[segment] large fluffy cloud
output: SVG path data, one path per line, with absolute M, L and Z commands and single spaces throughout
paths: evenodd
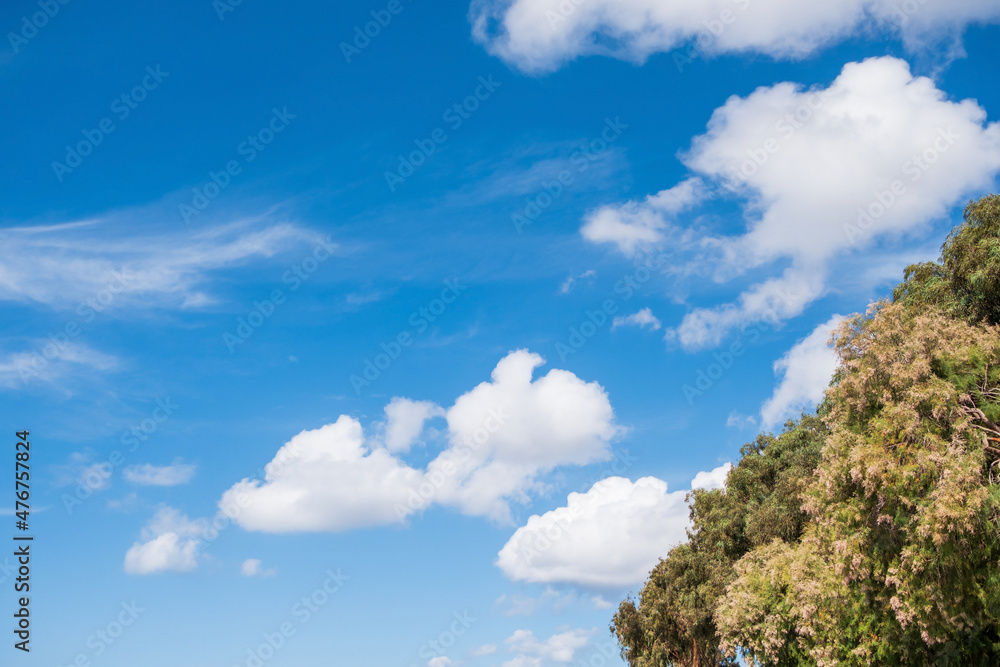
M 384 409 L 386 415 L 385 436 L 385 446 L 391 452 L 406 452 L 418 438 L 423 430 L 425 422 L 430 418 L 444 415 L 444 411 L 433 402 L 425 401 L 415 401 L 400 397 L 394 397 Z
M 369 450 L 365 447 L 361 424 L 351 417 L 341 416 L 336 422 L 314 430 L 301 432 L 284 445 L 265 469 L 265 481 L 243 479 L 224 494 L 219 507 L 244 507 L 234 519 L 244 528 L 276 533 L 306 531 L 344 531 L 359 527 L 391 523 L 400 520 L 396 507 L 405 506 L 409 493 L 421 483 L 421 473 L 395 458 L 385 449 Z
M 810 408 L 821 401 L 834 373 L 838 362 L 835 352 L 829 344 L 833 331 L 844 318 L 836 314 L 828 321 L 820 325 L 808 336 L 792 347 L 774 366 L 776 373 L 782 373 L 783 377 L 771 396 L 761 407 L 762 424 L 766 428 L 771 428 L 788 418 L 797 416 L 800 410 Z
M 640 584 L 647 576 L 651 568 L 673 547 L 685 540 L 689 519 L 689 508 L 685 499 L 687 491 L 668 492 L 666 482 L 653 477 L 645 477 L 633 482 L 621 477 L 611 477 L 596 483 L 587 493 L 569 493 L 566 506 L 530 518 L 525 525 L 517 530 L 498 554 L 497 565 L 510 579 L 544 583 L 565 583 L 598 588 L 618 588 Z M 710 481 L 699 475 L 699 482 Z
M 219 508 L 239 508 L 228 513 L 245 529 L 272 532 L 315 531 L 343 531 L 361 527 L 399 522 L 433 504 L 449 505 L 465 513 L 508 522 L 511 502 L 525 501 L 541 485 L 540 477 L 557 466 L 585 464 L 610 457 L 609 441 L 619 432 L 610 402 L 600 384 L 586 382 L 569 372 L 556 369 L 535 380 L 532 373 L 544 360 L 538 355 L 522 350 L 510 353 L 498 363 L 490 379 L 458 398 L 447 412 L 447 440 L 442 451 L 423 470 L 411 466 L 397 455 L 416 439 L 426 418 L 440 413 L 436 406 L 398 399 L 389 404 L 385 444 L 374 438 L 366 443 L 360 422 L 344 415 L 335 423 L 294 436 L 265 467 L 265 480 L 242 479 L 224 494 Z
M 494 369 L 490 382 L 484 382 L 458 399 L 447 414 L 451 446 L 428 466 L 428 476 L 441 479 L 434 497 L 440 502 L 457 506 L 466 513 L 484 515 L 503 521 L 509 518 L 508 499 L 526 499 L 526 493 L 533 488 L 538 475 L 560 465 L 581 465 L 610 458 L 609 442 L 618 432 L 609 398 L 599 384 L 586 382 L 567 371 L 555 369 L 533 382 L 533 370 L 544 363 L 541 356 L 522 350 L 509 354 Z
M 580 55 L 603 54 L 641 63 L 652 53 L 669 51 L 697 39 L 698 52 L 711 54 L 729 52 L 758 52 L 777 57 L 801 57 L 858 32 L 875 29 L 893 32 L 901 36 L 911 48 L 942 37 L 957 40 L 963 28 L 971 22 L 997 20 L 1000 9 L 992 0 L 953 0 L 947 3 L 930 0 L 841 0 L 837 2 L 799 2 L 795 0 L 476 0 L 470 12 L 474 36 L 491 52 L 517 67 L 531 72 L 549 71 Z
M 746 234 L 716 238 L 703 236 L 689 243 L 687 250 L 698 255 L 697 266 L 708 266 L 717 281 L 729 280 L 747 271 L 780 261 L 788 264 L 781 273 L 748 288 L 733 304 L 693 310 L 671 334 L 687 349 L 715 345 L 733 328 L 761 319 L 779 320 L 800 314 L 806 306 L 825 292 L 833 259 L 872 249 L 880 239 L 918 232 L 972 194 L 990 190 L 1000 166 L 1000 125 L 986 122 L 986 111 L 973 100 L 953 101 L 928 78 L 913 76 L 903 60 L 887 57 L 849 64 L 827 89 L 807 89 L 788 82 L 758 89 L 745 98 L 734 96 L 713 113 L 705 134 L 695 138 L 683 162 L 719 192 L 745 200 Z M 660 238 L 678 238 L 677 224 L 648 200 L 599 210 L 606 229 L 615 228 L 607 221 L 617 216 L 618 226 L 656 229 Z M 635 232 L 623 233 L 619 246 L 634 242 Z M 585 238 L 594 221 L 592 215 L 582 228 Z M 656 249 L 656 238 L 643 249 Z

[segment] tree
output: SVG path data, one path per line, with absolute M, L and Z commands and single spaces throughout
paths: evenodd
M 734 565 L 747 551 L 776 539 L 794 541 L 799 537 L 806 520 L 798 499 L 818 461 L 827 429 L 820 418 L 804 415 L 799 422 L 788 422 L 781 436 L 761 435 L 741 449 L 742 459 L 728 475 L 726 490 L 695 491 L 690 495 L 692 524 L 688 542 L 673 549 L 652 572 L 637 601 L 629 599 L 622 602 L 610 626 L 621 644 L 623 657 L 634 667 L 672 666 L 707 667 L 737 664 L 734 658 L 722 652 L 713 614 L 716 604 L 735 575 Z
M 999 454 L 988 441 L 1000 403 L 1000 328 L 953 319 L 934 309 L 913 312 L 902 305 L 882 303 L 843 325 L 835 338 L 842 369 L 827 398 L 829 435 L 814 478 L 803 498 L 809 521 L 798 544 L 775 543 L 746 556 L 736 565 L 737 575 L 715 613 L 726 651 L 742 651 L 762 664 L 800 664 L 806 656 L 817 665 L 1000 665 L 1000 489 L 993 481 Z
M 1000 197 L 992 195 L 967 205 L 963 223 L 954 229 L 943 246 L 940 261 L 911 265 L 889 302 L 879 302 L 844 323 L 833 338 L 841 362 L 817 415 L 790 422 L 780 436 L 762 435 L 744 447 L 722 490 L 693 492 L 689 541 L 673 549 L 654 569 L 637 600 L 625 599 L 611 622 L 624 656 L 633 667 L 732 665 L 739 655 L 758 665 L 1000 665 L 1000 295 Z

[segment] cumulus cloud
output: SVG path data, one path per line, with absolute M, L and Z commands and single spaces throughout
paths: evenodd
M 136 542 L 126 553 L 124 567 L 126 573 L 136 575 L 145 575 L 168 571 L 181 572 L 193 571 L 197 566 L 201 539 L 208 527 L 204 521 L 194 521 L 171 507 L 161 507 L 151 522 L 143 530 L 142 537 L 144 541 Z
M 451 659 L 445 656 L 438 656 L 433 658 L 428 661 L 428 667 L 448 667 L 454 663 Z
M 444 416 L 444 410 L 432 402 L 426 401 L 415 401 L 395 396 L 384 409 L 386 417 L 385 436 L 385 446 L 391 452 L 406 452 L 418 438 L 423 430 L 425 421 L 433 417 Z
M 662 326 L 660 321 L 652 314 L 651 309 L 647 307 L 631 315 L 615 317 L 612 324 L 612 330 L 624 326 L 635 326 L 641 329 L 648 327 L 653 330 L 659 330 Z
M 593 588 L 620 588 L 640 584 L 654 565 L 673 547 L 686 540 L 686 530 L 689 525 L 689 510 L 685 491 L 668 492 L 666 482 L 653 477 L 645 477 L 633 482 L 621 477 L 611 477 L 596 483 L 587 493 L 569 493 L 566 505 L 540 515 L 531 516 L 523 527 L 518 529 L 499 552 L 496 564 L 510 579 L 532 582 L 573 584 Z
M 589 241 L 596 243 L 609 243 L 615 245 L 619 251 L 629 256 L 633 256 L 664 241 L 666 237 L 664 232 L 670 227 L 669 221 L 678 213 L 697 203 L 704 195 L 702 181 L 696 178 L 691 178 L 671 188 L 649 196 L 643 202 L 632 202 L 619 206 L 605 206 L 587 215 L 580 233 Z
M 446 412 L 448 444 L 424 469 L 414 468 L 395 454 L 409 446 L 427 414 L 438 414 L 440 407 L 396 398 L 387 410 L 390 423 L 384 448 L 376 441 L 366 446 L 360 421 L 343 415 L 335 423 L 294 436 L 265 467 L 265 480 L 243 479 L 224 493 L 219 507 L 242 507 L 233 517 L 244 529 L 270 532 L 343 531 L 368 526 L 396 523 L 435 504 L 450 506 L 470 515 L 486 516 L 498 521 L 510 521 L 510 503 L 527 501 L 540 486 L 539 477 L 559 466 L 580 465 L 611 458 L 609 442 L 619 431 L 609 399 L 598 383 L 587 383 L 570 372 L 555 369 L 534 380 L 534 370 L 545 362 L 540 356 L 521 349 L 507 355 L 495 366 L 490 379 L 458 398 Z
M 123 472 L 126 480 L 133 484 L 145 486 L 174 486 L 188 483 L 193 477 L 196 471 L 196 466 L 192 464 L 185 464 L 176 461 L 173 465 L 159 466 L 150 464 L 136 465 L 126 467 Z
M 696 474 L 695 478 L 691 481 L 691 489 L 694 490 L 700 489 L 705 490 L 721 489 L 725 487 L 725 483 L 729 472 L 732 468 L 732 464 L 728 462 L 710 471 L 702 471 Z
M 396 507 L 404 507 L 410 493 L 419 486 L 423 475 L 382 449 L 371 450 L 365 447 L 361 424 L 355 419 L 342 415 L 335 423 L 299 433 L 281 448 L 265 468 L 265 481 L 244 479 L 225 492 L 219 507 L 234 506 L 244 507 L 234 519 L 245 529 L 277 533 L 305 531 L 345 531 L 355 528 L 399 522 Z
M 241 565 L 241 574 L 246 577 L 269 577 L 276 574 L 278 570 L 272 569 L 266 569 L 262 567 L 262 561 L 258 559 L 246 559 Z
M 439 480 L 434 497 L 439 502 L 457 507 L 464 513 L 487 516 L 502 522 L 510 521 L 509 501 L 527 500 L 529 491 L 535 488 L 538 476 L 561 465 L 582 465 L 611 458 L 609 442 L 619 431 L 607 393 L 595 382 L 585 382 L 571 372 L 555 369 L 533 381 L 534 369 L 545 363 L 540 355 L 519 349 L 501 360 L 491 374 L 491 381 L 482 383 L 459 398 L 446 414 L 451 446 L 428 465 L 428 479 Z
M 586 645 L 596 630 L 575 629 L 555 634 L 543 641 L 536 638 L 531 630 L 519 629 L 504 641 L 509 651 L 516 653 L 515 657 L 503 663 L 503 667 L 540 667 L 550 663 L 567 664 L 572 662 L 577 651 Z
M 827 89 L 807 89 L 789 82 L 761 88 L 745 97 L 734 96 L 712 114 L 706 133 L 695 138 L 682 160 L 713 188 L 714 194 L 732 194 L 744 201 L 747 230 L 743 235 L 716 237 L 704 233 L 683 243 L 674 242 L 681 232 L 676 222 L 646 201 L 604 208 L 585 220 L 581 233 L 590 239 L 593 215 L 623 224 L 658 230 L 659 247 L 695 254 L 691 267 L 706 267 L 716 281 L 729 281 L 752 269 L 762 270 L 779 262 L 787 264 L 780 274 L 746 288 L 734 303 L 692 310 L 667 336 L 689 349 L 718 345 L 732 329 L 761 320 L 780 321 L 801 314 L 806 306 L 826 292 L 833 260 L 876 250 L 878 241 L 921 233 L 972 194 L 990 189 L 1000 168 L 1000 128 L 974 100 L 953 101 L 928 78 L 914 77 L 905 61 L 885 56 L 847 65 Z M 634 248 L 618 243 L 624 253 L 632 255 Z
M 772 428 L 788 418 L 796 417 L 801 410 L 810 408 L 821 401 L 836 369 L 838 361 L 835 352 L 829 344 L 833 331 L 844 318 L 836 314 L 828 321 L 820 325 L 808 336 L 796 344 L 780 359 L 774 363 L 774 372 L 782 374 L 782 378 L 772 395 L 761 407 L 762 426 Z
M 485 644 L 473 649 L 470 653 L 474 656 L 481 656 L 490 655 L 494 654 L 497 650 L 497 644 Z
M 996 21 L 1000 15 L 1000 7 L 989 0 L 955 0 L 945 3 L 922 0 L 907 3 L 896 0 L 844 0 L 828 3 L 804 3 L 793 0 L 671 0 L 477 0 L 470 10 L 474 37 L 492 53 L 526 72 L 548 72 L 582 55 L 604 55 L 640 63 L 654 53 L 670 51 L 696 41 L 698 53 L 711 54 L 757 52 L 780 58 L 800 58 L 855 34 L 877 29 L 897 33 L 912 50 L 931 41 L 957 41 L 964 27 L 971 23 Z

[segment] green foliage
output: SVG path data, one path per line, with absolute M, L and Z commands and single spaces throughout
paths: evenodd
M 750 550 L 775 540 L 797 540 L 808 518 L 799 508 L 799 498 L 820 458 L 821 446 L 828 432 L 821 418 L 804 415 L 799 422 L 789 422 L 781 436 L 761 435 L 743 447 L 741 461 L 728 475 L 727 490 L 698 491 L 692 492 L 692 525 L 688 543 L 675 547 L 653 571 L 637 602 L 628 599 L 621 603 L 611 625 L 622 647 L 623 657 L 636 667 L 683 665 L 689 667 L 709 667 L 738 664 L 722 652 L 713 614 L 716 604 L 735 575 L 734 564 Z
M 909 266 L 890 303 L 881 301 L 843 324 L 834 339 L 841 363 L 819 414 L 788 423 L 780 436 L 763 435 L 743 447 L 741 460 L 729 474 L 724 490 L 693 492 L 689 542 L 673 549 L 655 568 L 637 600 L 623 601 L 611 624 L 632 667 L 734 665 L 737 654 L 758 665 L 947 665 L 1000 665 L 1000 326 L 1000 196 L 988 196 L 966 207 L 965 221 L 948 236 L 939 262 Z
M 964 222 L 953 230 L 943 248 L 940 263 L 922 263 L 907 267 L 904 281 L 894 291 L 894 300 L 909 307 L 934 306 L 950 314 L 973 322 L 1000 323 L 1000 195 L 990 195 L 967 205 L 964 215 Z

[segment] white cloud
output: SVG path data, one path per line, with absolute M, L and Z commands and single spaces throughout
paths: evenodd
M 808 336 L 794 345 L 782 358 L 774 363 L 775 373 L 782 373 L 782 379 L 772 395 L 761 408 L 762 425 L 766 428 L 772 428 L 788 418 L 797 416 L 800 410 L 809 408 L 821 402 L 838 364 L 837 355 L 828 342 L 832 337 L 833 331 L 844 318 L 836 314 L 828 321 L 820 325 Z
M 605 206 L 587 215 L 580 232 L 587 240 L 596 243 L 612 243 L 624 254 L 632 256 L 664 241 L 669 219 L 698 202 L 704 195 L 702 182 L 695 177 L 664 191 L 648 197 L 642 202 L 632 202 L 619 206 Z
M 83 318 L 126 304 L 135 307 L 165 306 L 176 307 L 199 307 L 214 300 L 201 289 L 211 271 L 242 265 L 254 259 L 271 257 L 303 241 L 317 243 L 321 240 L 318 235 L 285 222 L 263 226 L 255 219 L 195 232 L 187 229 L 156 235 L 139 230 L 129 221 L 103 219 L 46 226 L 16 227 L 0 230 L 7 235 L 3 257 L 0 261 L 0 300 L 40 303 L 57 308 L 74 308 Z
M 733 328 L 764 320 L 778 322 L 801 314 L 806 306 L 827 291 L 832 262 L 860 253 L 879 251 L 877 243 L 923 232 L 971 194 L 991 189 L 1000 166 L 1000 125 L 987 123 L 986 111 L 973 100 L 953 101 L 928 78 L 912 76 L 905 61 L 885 56 L 847 65 L 827 89 L 806 90 L 792 82 L 759 88 L 745 98 L 734 96 L 713 113 L 705 134 L 695 138 L 682 160 L 691 170 L 714 185 L 716 194 L 732 193 L 745 201 L 746 234 L 736 236 L 685 238 L 677 225 L 647 201 L 604 208 L 593 215 L 627 224 L 636 219 L 670 241 L 657 247 L 694 255 L 687 266 L 709 273 L 719 282 L 781 262 L 789 264 L 780 274 L 748 287 L 734 303 L 692 310 L 667 336 L 689 349 L 718 345 Z M 589 239 L 592 216 L 586 219 L 581 232 Z M 625 254 L 634 254 L 634 248 L 624 246 Z
M 111 371 L 118 367 L 119 363 L 115 357 L 101 353 L 81 343 L 41 339 L 29 341 L 30 349 L 10 354 L 0 360 L 0 386 L 11 388 L 22 387 L 36 379 L 51 384 L 62 383 L 69 377 L 85 377 L 96 371 Z
M 474 649 L 470 652 L 472 656 L 481 656 L 490 655 L 494 654 L 497 650 L 497 644 L 484 644 Z
M 748 415 L 744 415 L 734 410 L 728 415 L 726 425 L 728 427 L 734 427 L 742 430 L 755 427 L 757 423 L 755 417 Z
M 219 507 L 232 506 L 244 507 L 234 519 L 245 529 L 279 533 L 305 531 L 344 531 L 360 527 L 394 523 L 401 519 L 395 508 L 404 506 L 410 493 L 419 486 L 423 475 L 382 449 L 368 450 L 364 445 L 361 423 L 343 414 L 335 423 L 299 433 L 280 449 L 273 460 L 266 465 L 264 481 L 244 479 L 225 492 Z
M 696 474 L 695 478 L 691 481 L 691 490 L 699 489 L 706 490 L 720 489 L 724 488 L 728 473 L 734 467 L 728 462 L 708 472 L 702 471 Z
M 408 450 L 420 435 L 427 420 L 433 417 L 444 416 L 444 410 L 431 401 L 415 401 L 395 396 L 384 409 L 386 415 L 385 438 L 386 448 L 391 452 L 404 452 Z
M 644 328 L 648 327 L 653 330 L 659 330 L 662 326 L 660 321 L 652 314 L 651 309 L 647 307 L 631 315 L 623 317 L 615 317 L 612 325 L 612 329 L 624 326 L 635 326 L 640 328 Z
M 201 538 L 208 527 L 204 521 L 193 521 L 173 508 L 162 507 L 156 514 L 150 524 L 143 529 L 142 542 L 136 542 L 126 553 L 124 567 L 126 573 L 136 575 L 146 575 L 165 571 L 186 572 L 196 570 Z
M 540 476 L 559 466 L 585 464 L 611 457 L 609 442 L 619 431 L 609 399 L 598 383 L 587 383 L 569 372 L 557 369 L 534 381 L 533 370 L 545 361 L 538 355 L 522 350 L 512 352 L 498 363 L 490 379 L 458 398 L 446 413 L 448 444 L 423 470 L 415 469 L 384 447 L 366 448 L 360 422 L 344 415 L 334 424 L 299 434 L 282 447 L 265 469 L 265 481 L 244 479 L 225 492 L 219 507 L 242 507 L 234 518 L 244 529 L 270 532 L 343 531 L 366 526 L 396 523 L 436 503 L 457 508 L 464 513 L 509 522 L 511 502 L 526 502 L 540 486 Z M 415 431 L 412 418 L 408 430 L 393 443 L 400 448 Z M 413 402 L 395 404 L 405 412 L 414 408 Z M 418 410 L 435 412 L 426 405 Z
M 454 663 L 451 659 L 445 656 L 438 656 L 429 660 L 428 667 L 448 667 Z
M 91 491 L 101 491 L 110 487 L 113 473 L 113 466 L 107 461 L 93 462 L 91 452 L 72 452 L 66 463 L 54 466 L 53 470 L 56 474 L 55 484 L 59 487 L 77 485 Z
M 580 274 L 575 276 L 574 275 L 568 276 L 560 286 L 559 293 L 564 295 L 570 293 L 574 288 L 578 281 L 586 279 L 593 279 L 598 274 L 593 270 L 587 270 Z
M 156 466 L 151 464 L 135 465 L 126 467 L 123 472 L 126 480 L 133 484 L 145 486 L 174 486 L 188 483 L 196 473 L 196 466 L 192 464 L 183 464 L 176 461 L 173 465 L 163 466 Z
M 591 597 L 591 601 L 595 608 L 604 610 L 614 608 L 616 604 L 603 598 L 602 596 L 599 595 Z
M 526 501 L 542 487 L 540 476 L 559 466 L 582 465 L 611 457 L 609 442 L 619 431 L 608 396 L 597 383 L 587 383 L 569 372 L 556 369 L 533 381 L 533 370 L 545 361 L 538 355 L 522 350 L 510 353 L 497 364 L 490 379 L 458 398 L 447 412 L 448 445 L 424 470 L 414 468 L 382 446 L 366 447 L 361 423 L 343 414 L 335 423 L 299 433 L 281 448 L 264 468 L 264 480 L 243 479 L 225 492 L 219 502 L 220 516 L 227 516 L 245 529 L 276 533 L 315 531 L 339 532 L 364 527 L 397 523 L 435 503 L 454 507 L 467 514 L 509 521 L 511 502 Z M 193 521 L 171 509 L 163 508 L 126 555 L 126 571 L 136 575 L 168 570 L 187 571 L 195 569 L 201 538 L 209 528 L 207 519 Z M 389 416 L 411 422 L 393 442 L 397 448 L 420 433 L 411 414 L 400 417 L 401 412 L 439 413 L 435 405 L 396 400 Z M 177 465 L 169 470 L 146 466 L 128 472 L 130 480 L 178 480 Z M 260 567 L 248 561 L 243 570 Z
M 686 530 L 689 524 L 689 508 L 685 499 L 686 491 L 668 492 L 666 483 L 651 476 L 633 482 L 621 477 L 611 477 L 595 484 L 587 493 L 569 493 L 566 506 L 529 518 L 525 526 L 518 529 L 499 552 L 496 564 L 508 578 L 530 582 L 575 584 L 585 587 L 618 588 L 641 584 L 651 569 L 674 546 L 686 540 Z
M 594 634 L 595 630 L 575 629 L 552 635 L 544 641 L 538 640 L 531 630 L 519 629 L 504 641 L 510 651 L 517 654 L 514 658 L 503 663 L 503 667 L 539 667 L 543 665 L 553 663 L 566 664 L 571 663 L 577 651 L 587 645 L 590 637 Z
M 509 353 L 493 370 L 490 382 L 484 382 L 457 399 L 446 415 L 452 445 L 428 465 L 428 476 L 441 480 L 434 497 L 438 502 L 455 506 L 467 514 L 488 516 L 499 521 L 510 521 L 510 500 L 526 500 L 528 491 L 535 487 L 539 475 L 561 465 L 582 465 L 611 458 L 609 442 L 619 431 L 607 393 L 595 382 L 587 383 L 568 371 L 554 369 L 536 380 L 532 379 L 534 369 L 544 363 L 543 357 L 525 350 Z
M 262 567 L 262 561 L 258 559 L 254 559 L 246 559 L 241 565 L 241 575 L 248 577 L 269 577 L 276 574 L 278 570 L 272 569 L 266 569 Z
M 1000 7 L 990 0 L 953 0 L 947 3 L 922 0 L 906 3 L 895 0 L 845 0 L 823 3 L 806 3 L 790 0 L 476 0 L 472 5 L 473 36 L 493 54 L 527 72 L 548 72 L 579 56 L 597 54 L 640 63 L 654 53 L 678 49 L 697 39 L 697 53 L 707 54 L 757 52 L 780 58 L 801 58 L 850 36 L 879 28 L 899 33 L 913 51 L 930 41 L 949 40 L 956 42 L 967 24 L 998 19 Z
M 95 463 L 84 468 L 79 475 L 79 483 L 94 491 L 104 490 L 110 486 L 111 474 L 112 466 L 106 462 Z

